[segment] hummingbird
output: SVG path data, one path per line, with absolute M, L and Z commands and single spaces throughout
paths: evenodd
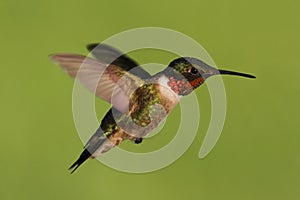
M 49 56 L 51 61 L 61 67 L 61 69 L 71 76 L 77 79 L 98 97 L 112 104 L 111 108 L 106 114 L 102 120 L 99 127 L 91 137 L 86 144 L 83 151 L 78 158 L 69 168 L 72 173 L 83 163 L 89 158 L 93 159 L 108 151 L 125 140 L 129 140 L 137 144 L 141 143 L 146 136 L 163 121 L 172 110 L 179 102 L 181 98 L 189 94 L 205 82 L 205 80 L 213 76 L 222 74 L 240 76 L 248 78 L 256 78 L 255 76 L 244 73 L 217 69 L 196 58 L 188 57 L 179 57 L 169 63 L 164 70 L 153 75 L 151 75 L 146 71 L 136 62 L 128 56 L 120 51 L 108 45 L 95 43 L 87 45 L 87 49 L 91 52 L 92 57 L 85 56 L 76 54 L 62 53 L 53 54 Z

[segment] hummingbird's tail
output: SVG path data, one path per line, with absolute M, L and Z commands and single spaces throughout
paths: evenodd
M 105 142 L 109 140 L 106 135 L 104 135 L 101 127 L 99 127 L 95 133 L 90 139 L 85 146 L 83 151 L 80 155 L 78 159 L 69 167 L 69 170 L 73 170 L 71 172 L 71 174 L 84 162 L 89 158 L 91 157 L 94 158 L 94 155 L 93 155 Z
M 97 157 L 99 153 L 105 152 L 106 151 L 114 146 L 113 143 L 107 141 L 109 141 L 108 136 L 113 133 L 111 131 L 109 135 L 108 133 L 110 128 L 114 123 L 115 125 L 114 116 L 116 115 L 120 112 L 116 110 L 113 111 L 114 108 L 111 108 L 104 118 L 101 123 L 101 124 L 94 134 L 89 140 L 85 146 L 84 150 L 83 151 L 80 155 L 78 159 L 69 167 L 69 170 L 73 170 L 70 172 L 72 173 L 84 162 L 89 158 L 91 157 L 92 158 Z M 98 150 L 102 147 L 103 149 Z M 106 134 L 103 133 L 106 132 Z M 98 154 L 97 153 L 99 150 Z
M 84 162 L 91 156 L 91 153 L 86 149 L 84 149 L 84 150 L 76 161 L 70 166 L 68 170 L 72 170 L 71 173 L 71 174 Z

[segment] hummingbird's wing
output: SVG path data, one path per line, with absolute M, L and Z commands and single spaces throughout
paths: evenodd
M 104 44 L 92 43 L 94 44 L 89 44 L 87 45 L 87 49 L 91 52 L 94 57 L 101 61 L 105 63 L 112 64 L 118 66 L 127 71 L 143 79 L 146 79 L 151 77 L 151 75 L 146 71 L 140 67 L 138 63 L 137 63 L 125 54 L 118 50 L 108 45 Z
M 57 64 L 67 73 L 71 76 L 77 79 L 92 92 L 97 96 L 112 104 L 115 108 L 121 112 L 126 113 L 128 112 L 129 104 L 129 99 L 132 92 L 137 88 L 144 84 L 144 81 L 138 77 L 115 65 L 109 65 L 85 56 L 74 54 L 66 54 L 63 53 L 59 54 L 50 55 L 50 59 Z

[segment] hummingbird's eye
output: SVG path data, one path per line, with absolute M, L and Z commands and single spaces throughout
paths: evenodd
M 190 73 L 195 74 L 199 73 L 197 72 L 199 71 L 195 68 L 193 66 L 190 70 Z

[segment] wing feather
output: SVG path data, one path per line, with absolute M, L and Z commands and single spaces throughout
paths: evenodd
M 143 79 L 146 79 L 151 77 L 151 75 L 146 71 L 140 67 L 138 63 L 122 52 L 110 46 L 105 44 L 93 43 L 94 44 L 89 44 L 88 43 L 87 48 L 91 53 L 94 57 L 103 62 L 106 63 L 118 66 L 127 71 Z
M 101 62 L 85 56 L 74 54 L 55 54 L 50 56 L 50 59 L 55 63 L 59 65 L 62 69 L 64 71 L 72 77 L 77 79 L 92 92 L 97 96 L 112 104 L 116 109 L 124 113 L 128 113 L 129 100 L 130 96 L 135 89 L 142 85 L 145 82 L 138 77 L 130 73 L 118 66 L 105 64 Z

